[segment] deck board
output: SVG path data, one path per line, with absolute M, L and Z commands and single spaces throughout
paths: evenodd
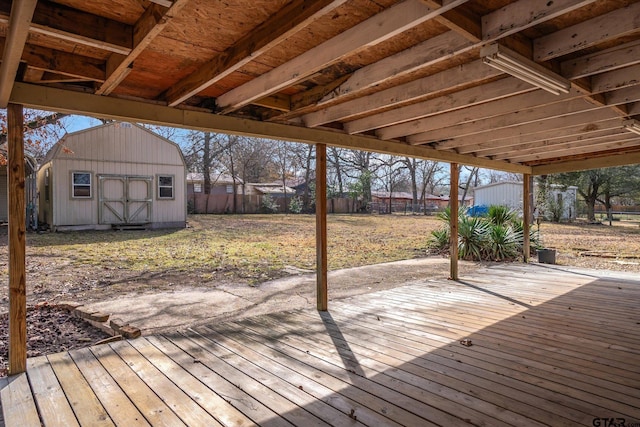
M 628 424 L 640 422 L 640 314 L 636 308 L 640 297 L 640 280 L 631 275 L 578 271 L 536 265 L 500 264 L 486 267 L 457 281 L 421 280 L 401 287 L 330 303 L 330 312 L 303 310 L 276 313 L 219 324 L 213 322 L 193 329 L 86 348 L 29 360 L 28 373 L 2 381 L 0 394 L 6 425 L 96 425 L 139 426 L 185 425 L 264 426 L 397 426 L 401 425 L 554 426 L 592 425 L 594 418 L 625 418 Z M 472 346 L 461 345 L 461 339 L 471 339 Z

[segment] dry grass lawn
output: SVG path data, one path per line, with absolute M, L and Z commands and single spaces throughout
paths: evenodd
M 150 292 L 175 288 L 179 286 L 214 286 L 221 283 L 244 283 L 252 285 L 300 271 L 312 271 L 315 266 L 315 217 L 310 215 L 197 215 L 189 217 L 189 227 L 181 230 L 125 231 L 29 234 L 27 239 L 29 296 L 33 300 L 50 300 L 74 298 L 95 300 L 112 296 L 120 292 Z M 434 217 L 403 215 L 331 215 L 328 219 L 329 270 L 333 270 L 426 256 L 430 232 L 443 224 Z M 544 245 L 558 249 L 558 264 L 604 269 L 640 272 L 640 228 L 637 223 L 617 222 L 614 227 L 543 223 L 540 230 Z M 6 235 L 0 247 L 0 277 L 6 281 L 7 270 Z

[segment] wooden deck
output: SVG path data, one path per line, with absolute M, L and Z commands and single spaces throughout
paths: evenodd
M 630 275 L 600 276 L 593 272 L 569 273 L 552 266 L 512 264 L 486 268 L 457 282 L 424 280 L 403 287 L 330 303 L 330 312 L 300 311 L 280 313 L 165 335 L 151 336 L 28 360 L 28 374 L 11 377 L 0 393 L 6 425 L 121 426 L 153 425 L 234 426 L 406 425 L 557 426 L 594 426 L 594 418 L 625 418 L 628 426 L 640 421 L 640 280 Z M 463 339 L 471 340 L 471 347 L 460 344 Z

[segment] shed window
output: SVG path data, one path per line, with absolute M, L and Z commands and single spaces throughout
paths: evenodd
M 226 193 L 229 194 L 233 194 L 233 185 L 230 185 L 230 184 L 226 186 Z
M 193 184 L 193 189 L 194 193 L 201 193 L 202 191 L 202 184 L 196 183 Z
M 174 177 L 171 175 L 158 175 L 158 199 L 174 199 Z
M 92 198 L 91 189 L 91 173 L 87 172 L 72 172 L 72 196 L 75 198 Z

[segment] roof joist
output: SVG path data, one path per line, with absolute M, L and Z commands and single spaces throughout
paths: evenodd
M 298 32 L 320 17 L 329 13 L 346 2 L 346 0 L 317 0 L 313 1 L 301 0 L 295 0 L 280 10 L 268 20 L 247 34 L 235 44 L 222 53 L 201 66 L 198 70 L 169 89 L 164 96 L 170 106 L 175 106 L 227 76 L 261 55 L 287 38 Z
M 368 19 L 278 67 L 218 97 L 216 103 L 223 113 L 228 113 L 238 109 L 256 100 L 304 80 L 311 75 L 346 56 L 351 55 L 389 39 L 434 17 L 447 10 L 445 7 L 433 10 L 417 0 L 406 0 Z M 459 2 L 454 1 L 446 7 L 451 8 Z
M 177 109 L 165 106 L 65 90 L 22 83 L 15 83 L 10 102 L 19 103 L 29 107 L 75 114 L 88 114 L 98 117 L 120 120 L 128 120 L 159 125 L 224 133 L 253 136 L 315 144 L 320 143 L 348 148 L 422 158 L 470 165 L 519 173 L 529 173 L 531 168 L 523 166 L 436 150 L 428 147 L 415 146 L 395 141 L 383 141 L 372 137 L 348 134 L 341 132 L 323 129 L 314 129 L 245 119 L 196 111 Z

